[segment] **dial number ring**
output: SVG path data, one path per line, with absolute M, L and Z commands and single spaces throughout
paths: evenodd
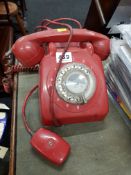
M 66 64 L 66 65 L 61 68 L 57 75 L 56 80 L 56 84 L 55 82 L 57 92 L 60 97 L 65 101 L 69 103 L 76 104 L 82 104 L 87 103 L 87 102 L 93 95 L 95 91 L 96 87 L 96 81 L 95 76 L 92 70 L 85 65 L 80 63 L 73 62 L 73 63 Z

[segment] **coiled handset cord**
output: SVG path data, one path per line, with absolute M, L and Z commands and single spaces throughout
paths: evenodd
M 29 92 L 26 96 L 22 107 L 22 117 L 24 125 L 26 130 L 30 135 L 31 136 L 32 136 L 34 132 L 33 131 L 30 127 L 27 121 L 26 113 L 25 109 L 26 111 L 27 102 L 29 98 L 38 87 L 38 84 L 34 86 Z
M 36 27 L 36 31 L 37 30 L 41 29 L 39 30 L 45 30 L 46 29 L 47 30 L 51 28 L 49 27 L 48 26 L 53 22 L 55 22 L 66 21 L 64 20 L 73 22 L 79 27 L 77 28 L 82 28 L 82 26 L 80 22 L 75 19 L 71 18 L 58 18 L 53 20 L 45 19 L 41 22 L 41 25 Z M 60 24 L 64 24 L 66 23 L 62 23 Z

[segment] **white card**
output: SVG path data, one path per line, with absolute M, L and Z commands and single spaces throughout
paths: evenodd
M 5 156 L 8 150 L 8 148 L 1 146 L 0 147 L 0 157 L 2 160 Z
M 72 53 L 70 52 L 66 52 L 64 58 L 62 59 L 62 63 L 65 63 L 72 62 Z M 56 52 L 56 61 L 58 64 L 60 60 L 62 55 L 62 52 Z
M 0 120 L 5 118 L 6 117 L 6 113 L 4 112 L 0 112 Z
M 0 140 L 3 134 L 4 127 L 4 123 L 0 123 Z
M 10 108 L 6 105 L 2 103 L 0 103 L 0 109 L 10 110 L 8 109 Z

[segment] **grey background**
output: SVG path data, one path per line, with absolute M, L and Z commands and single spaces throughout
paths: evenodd
M 65 0 L 67 1 L 61 0 L 28 0 L 27 2 L 26 0 L 27 6 L 27 14 L 26 12 L 27 20 L 27 27 L 29 31 L 29 32 L 33 32 L 36 26 L 39 25 L 42 20 L 42 19 L 47 18 L 52 19 L 62 17 L 69 17 L 74 18 L 80 21 L 83 26 L 85 21 L 89 8 L 91 1 L 92 0 Z M 115 24 L 118 24 L 123 21 L 126 22 L 131 22 L 131 15 L 130 11 L 131 5 L 131 1 L 129 0 L 121 0 L 119 5 L 116 10 L 113 16 L 108 25 L 110 27 Z

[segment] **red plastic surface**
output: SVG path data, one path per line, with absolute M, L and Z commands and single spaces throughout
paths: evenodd
M 98 121 L 103 120 L 108 112 L 108 100 L 106 87 L 102 62 L 108 56 L 110 48 L 110 44 L 109 39 L 105 36 L 101 34 L 91 31 L 84 29 L 73 29 L 73 34 L 71 42 L 68 49 L 68 52 L 71 52 L 72 58 L 72 62 L 75 62 L 84 64 L 92 70 L 95 76 L 96 82 L 96 90 L 92 98 L 86 103 L 81 105 L 68 103 L 59 97 L 55 89 L 54 92 L 54 98 L 53 102 L 54 107 L 54 111 L 52 113 L 51 106 L 51 91 L 54 79 L 53 79 L 58 66 L 56 60 L 56 52 L 63 52 L 63 48 L 65 47 L 65 42 L 67 42 L 69 37 L 69 31 L 60 32 L 56 29 L 49 29 L 51 30 L 43 31 L 39 32 L 25 36 L 17 40 L 12 49 L 17 59 L 24 65 L 29 67 L 34 65 L 40 63 L 40 69 L 39 73 L 40 77 L 39 83 L 39 87 L 40 109 L 42 121 L 45 125 L 54 125 L 53 115 L 56 119 L 61 125 L 63 124 Z M 62 164 L 66 159 L 69 153 L 70 149 L 69 144 L 56 134 L 46 129 L 41 128 L 32 136 L 30 144 L 42 155 L 57 165 Z M 62 63 L 61 67 L 63 66 L 68 63 Z M 43 45 L 43 43 L 48 43 L 48 45 Z M 44 51 L 46 46 L 46 52 Z
M 72 53 L 73 61 L 74 62 L 82 63 L 86 65 L 93 71 L 96 78 L 96 90 L 93 96 L 86 104 L 78 105 L 71 104 L 66 102 L 59 97 L 56 91 L 55 90 L 54 97 L 54 112 L 55 116 L 61 125 L 62 124 L 76 123 L 85 122 L 91 122 L 96 121 L 103 120 L 106 115 L 108 112 L 108 100 L 103 69 L 102 63 L 100 57 L 94 53 L 94 50 L 91 44 L 87 43 L 85 48 L 81 47 L 70 47 L 67 51 Z M 47 125 L 54 125 L 52 113 L 50 111 L 50 89 L 52 85 L 52 79 L 54 74 L 56 70 L 56 60 L 55 56 L 56 50 L 60 52 L 62 51 L 59 47 L 59 49 L 55 48 L 55 44 L 51 43 L 51 46 L 49 51 L 50 53 L 42 59 L 40 66 L 40 86 L 39 84 L 40 92 L 40 103 L 41 115 L 43 123 Z M 62 66 L 66 64 L 68 63 L 62 63 Z M 54 49 L 53 47 L 54 44 Z
M 49 29 L 51 30 L 37 32 L 32 34 L 28 35 L 22 37 L 16 41 L 12 48 L 12 50 L 16 57 L 23 65 L 28 66 L 32 66 L 39 63 L 43 57 L 44 56 L 44 52 L 43 43 L 56 42 L 67 42 L 67 41 L 69 37 L 69 33 L 68 31 L 60 32 L 59 33 L 57 29 Z M 85 29 L 73 29 L 72 43 L 73 42 L 86 42 L 88 41 L 92 43 L 94 48 L 95 53 L 99 55 L 102 60 L 103 60 L 108 56 L 109 52 L 109 39 L 105 36 L 101 34 Z
M 104 119 L 108 111 L 108 99 L 106 89 L 104 74 L 101 60 L 104 60 L 108 56 L 110 48 L 110 44 L 109 39 L 105 36 L 101 34 L 85 29 L 73 29 L 72 41 L 67 51 L 72 53 L 72 61 L 84 64 L 88 67 L 93 71 L 96 78 L 96 84 L 97 88 L 93 96 L 86 104 L 80 105 L 76 105 L 68 103 L 61 99 L 58 95 L 55 90 L 54 97 L 54 114 L 60 124 L 87 122 L 98 121 Z M 69 35 L 69 31 L 60 32 L 56 29 L 50 29 L 50 30 L 38 32 L 23 37 L 17 40 L 12 49 L 15 55 L 21 63 L 27 66 L 32 66 L 40 62 L 40 82 L 39 86 L 40 102 L 40 107 L 42 120 L 44 124 L 49 125 L 54 125 L 53 121 L 53 117 L 52 113 L 50 109 L 50 90 L 52 86 L 52 80 L 58 63 L 56 63 L 56 51 L 62 52 L 63 50 L 61 49 L 63 42 L 67 42 Z M 43 43 L 45 42 L 49 43 L 49 49 L 45 49 L 49 52 L 44 56 L 44 50 Z M 73 42 L 77 42 L 77 44 L 71 45 Z M 79 44 L 84 42 L 88 42 L 84 44 Z M 66 64 L 67 63 L 62 63 L 62 66 Z
M 66 141 L 56 134 L 46 129 L 40 128 L 32 137 L 30 142 L 33 147 L 36 150 L 42 155 L 52 162 L 57 165 L 61 165 L 66 159 L 68 155 L 70 150 L 70 146 L 69 145 Z

